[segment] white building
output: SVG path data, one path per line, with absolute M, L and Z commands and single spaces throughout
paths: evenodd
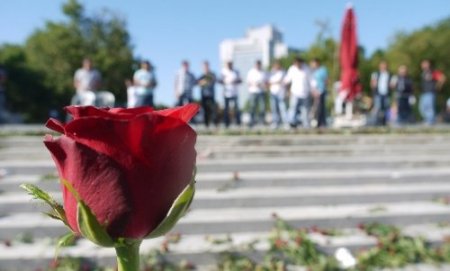
M 227 62 L 232 61 L 235 69 L 239 71 L 244 82 L 248 71 L 252 68 L 257 60 L 261 60 L 264 68 L 268 69 L 272 59 L 287 56 L 290 50 L 287 45 L 283 43 L 282 37 L 282 33 L 272 25 L 266 25 L 261 27 L 253 28 L 248 29 L 244 38 L 236 39 L 226 39 L 220 43 L 220 58 L 222 66 Z M 239 94 L 241 109 L 246 102 L 248 96 L 246 83 L 242 83 L 240 87 Z

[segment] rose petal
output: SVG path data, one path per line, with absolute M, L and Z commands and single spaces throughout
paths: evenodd
M 64 109 L 70 114 L 71 114 L 74 119 L 85 117 L 98 117 L 120 119 L 127 119 L 134 118 L 135 116 L 140 114 L 153 112 L 153 109 L 150 107 L 144 107 L 125 109 L 127 108 L 99 108 L 92 106 L 68 106 Z
M 58 132 L 64 134 L 65 132 L 64 124 L 63 124 L 59 121 L 55 119 L 51 118 L 46 122 L 45 126 L 50 129 Z
M 103 108 L 99 108 L 92 106 L 67 106 L 63 109 L 68 113 L 75 119 L 81 118 L 82 117 L 95 116 L 104 117 L 108 117 L 107 109 Z
M 197 113 L 199 109 L 199 105 L 197 104 L 192 103 L 184 106 L 167 109 L 163 110 L 155 111 L 155 113 L 159 114 L 159 115 L 171 117 L 179 119 L 185 122 L 187 122 L 191 120 Z
M 194 148 L 196 139 L 196 132 L 182 120 L 153 113 L 141 115 L 128 121 L 113 119 L 92 118 L 92 117 L 77 119 L 66 125 L 66 134 L 76 141 L 85 145 L 99 153 L 107 155 L 119 163 L 124 170 L 130 193 L 132 216 L 128 222 L 124 233 L 130 238 L 141 238 L 145 236 L 159 224 L 165 216 L 170 208 L 172 203 L 190 181 L 195 162 L 196 153 Z
M 113 108 L 109 109 L 109 112 L 115 114 L 127 115 L 135 117 L 136 116 L 145 113 L 155 112 L 154 111 L 151 107 L 147 106 L 142 106 L 144 107 L 130 108 Z
M 159 141 L 150 140 L 151 134 L 159 134 L 167 131 L 175 135 L 174 144 L 182 137 L 187 135 L 182 132 L 186 130 L 189 135 L 196 134 L 193 130 L 181 120 L 159 114 L 151 113 L 140 115 L 130 120 L 88 117 L 73 120 L 65 126 L 66 135 L 100 152 L 116 159 L 122 160 L 122 163 L 131 163 L 131 161 L 122 154 L 130 154 L 134 159 L 138 159 L 141 163 L 148 164 L 152 162 L 157 156 L 153 154 L 155 149 L 162 145 L 167 148 L 166 140 L 162 137 Z M 173 111 L 175 116 L 180 116 L 184 114 L 177 111 Z M 182 129 L 182 131 L 177 132 L 177 129 Z
M 153 150 L 149 155 L 155 157 L 152 162 L 151 169 L 145 168 L 138 170 L 129 171 L 128 180 L 135 183 L 129 185 L 133 193 L 132 199 L 136 204 L 133 209 L 133 218 L 127 226 L 126 233 L 132 236 L 141 237 L 147 236 L 152 230 L 156 228 L 166 215 L 175 199 L 191 181 L 192 173 L 194 169 L 196 156 L 196 152 L 194 148 L 196 136 L 187 125 L 178 127 L 173 129 L 161 130 L 154 133 L 148 142 L 154 142 L 153 144 L 149 144 Z M 140 182 L 145 182 L 145 185 L 134 181 L 140 179 Z M 179 136 L 183 134 L 187 136 Z
M 100 154 L 89 148 L 63 135 L 59 139 L 54 139 L 50 136 L 46 136 L 44 142 L 46 146 L 50 151 L 57 166 L 60 177 L 71 183 L 82 199 L 96 216 L 98 221 L 103 225 L 108 225 L 107 229 L 111 235 L 121 234 L 120 229 L 122 229 L 127 222 L 129 214 L 129 201 L 126 196 L 126 184 L 122 170 L 117 163 L 105 155 Z M 69 224 L 74 231 L 79 232 L 77 224 L 77 202 L 73 195 L 64 187 L 62 187 L 64 203 L 64 207 Z

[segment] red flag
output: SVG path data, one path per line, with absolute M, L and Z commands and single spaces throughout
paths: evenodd
M 346 12 L 343 22 L 341 37 L 340 56 L 341 77 L 340 75 L 341 85 L 340 94 L 348 101 L 353 101 L 354 97 L 361 92 L 361 86 L 359 81 L 358 66 L 358 47 L 356 31 L 356 20 L 354 12 L 352 6 L 348 6 Z

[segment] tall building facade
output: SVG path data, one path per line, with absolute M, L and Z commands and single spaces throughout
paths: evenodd
M 244 83 L 240 85 L 239 96 L 241 108 L 246 104 L 248 95 L 245 81 L 247 73 L 254 65 L 257 60 L 262 61 L 263 67 L 268 69 L 272 60 L 281 57 L 287 56 L 290 51 L 288 47 L 283 41 L 282 33 L 275 27 L 271 25 L 267 25 L 260 27 L 248 29 L 244 38 L 234 39 L 226 39 L 220 43 L 220 59 L 223 66 L 227 62 L 232 61 L 235 69 L 239 71 Z

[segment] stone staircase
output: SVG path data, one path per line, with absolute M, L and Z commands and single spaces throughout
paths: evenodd
M 450 226 L 441 226 L 450 222 L 450 206 L 440 202 L 450 197 L 450 134 L 417 134 L 403 135 L 303 135 L 299 134 L 277 135 L 221 136 L 200 135 L 197 146 L 198 156 L 197 192 L 190 211 L 172 231 L 181 234 L 181 239 L 177 242 L 169 244 L 169 257 L 174 260 L 188 259 L 204 270 L 214 270 L 214 263 L 219 253 L 259 240 L 256 249 L 262 253 L 269 247 L 265 241 L 274 223 L 274 215 L 286 220 L 292 226 L 305 228 L 314 227 L 338 229 L 343 233 L 335 237 L 312 232 L 309 236 L 321 251 L 332 254 L 341 246 L 353 251 L 377 246 L 377 240 L 360 229 L 358 225 L 375 221 L 399 226 L 404 234 L 412 236 L 421 236 L 431 244 L 438 245 L 450 237 Z M 55 176 L 55 167 L 39 136 L 9 136 L 0 138 L 0 168 L 3 175 L 0 180 L 0 270 L 35 270 L 47 267 L 55 255 L 55 239 L 68 231 L 61 223 L 50 219 L 41 214 L 46 208 L 35 201 L 18 187 L 22 183 L 33 183 L 48 191 L 60 200 L 59 185 Z M 61 249 L 60 255 L 89 258 L 103 265 L 114 266 L 114 249 L 96 247 L 85 240 L 79 240 L 75 246 Z M 141 247 L 142 254 L 167 242 L 163 237 L 152 240 L 146 240 Z M 403 270 L 450 270 L 450 266 L 437 267 L 425 265 L 416 265 Z M 215 244 L 210 240 L 219 240 L 224 238 L 230 239 L 225 243 Z

